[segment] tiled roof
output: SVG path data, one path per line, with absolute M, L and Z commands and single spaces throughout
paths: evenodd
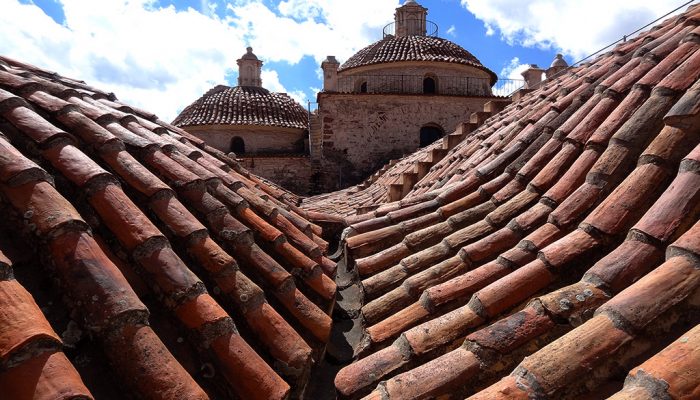
M 373 204 L 379 208 L 348 219 L 345 243 L 347 263 L 357 278 L 345 280 L 339 299 L 354 290 L 363 300 L 344 312 L 363 332 L 347 342 L 358 358 L 338 372 L 334 384 L 343 397 L 373 399 L 472 398 L 476 399 L 581 398 L 697 398 L 700 392 L 700 344 L 697 339 L 700 316 L 700 31 L 700 6 L 693 6 L 684 14 L 670 19 L 588 63 L 571 69 L 511 105 L 465 137 L 413 185 L 401 201 Z M 330 210 L 340 198 L 328 195 L 305 207 L 321 209 L 324 201 Z
M 0 56 L 0 318 L 0 396 L 4 399 L 111 399 L 134 398 L 159 399 L 196 399 L 213 398 L 280 399 L 302 391 L 310 370 L 322 353 L 329 338 L 336 285 L 332 279 L 336 264 L 324 256 L 328 244 L 319 237 L 321 229 L 301 216 L 302 211 L 286 201 L 286 194 L 242 170 L 234 161 L 177 127 L 117 101 L 115 97 L 79 82 Z
M 496 82 L 497 78 L 494 72 L 483 66 L 477 58 L 460 46 L 448 40 L 436 37 L 411 35 L 402 37 L 388 36 L 360 50 L 339 67 L 339 72 L 362 66 L 405 61 L 425 61 L 455 63 L 472 66 L 487 72 L 492 78 L 492 83 Z
M 181 127 L 204 125 L 259 125 L 303 129 L 307 129 L 308 121 L 308 113 L 306 109 L 285 93 L 271 93 L 266 89 L 259 87 L 240 86 L 232 87 L 217 85 L 183 110 L 173 121 L 173 125 Z
M 433 151 L 441 151 L 443 144 L 442 140 L 436 142 L 405 157 L 391 162 L 371 176 L 362 184 L 334 192 L 316 195 L 311 197 L 301 199 L 303 209 L 311 211 L 325 212 L 350 219 L 362 219 L 364 213 L 368 210 L 375 210 L 383 204 L 390 202 L 389 188 L 393 185 L 403 186 L 403 182 L 406 174 L 415 175 L 414 167 L 430 156 Z

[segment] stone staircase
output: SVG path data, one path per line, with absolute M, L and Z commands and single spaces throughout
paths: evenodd
M 484 123 L 487 119 L 503 110 L 507 105 L 511 103 L 510 99 L 500 99 L 487 102 L 484 106 L 484 110 L 472 113 L 469 122 L 465 122 L 459 125 L 454 132 L 446 135 L 442 138 L 442 146 L 431 149 L 423 159 L 414 162 L 413 170 L 402 173 L 400 180 L 388 186 L 389 202 L 398 201 L 405 197 L 421 179 L 428 174 L 432 166 L 444 158 L 447 154 L 467 137 L 472 132 Z M 375 182 L 379 177 L 396 164 L 400 160 L 392 160 L 369 178 L 360 186 L 363 189 Z

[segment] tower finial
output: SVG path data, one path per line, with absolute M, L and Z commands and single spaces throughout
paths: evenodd
M 248 46 L 247 51 L 237 62 L 239 69 L 238 86 L 249 86 L 260 87 L 262 86 L 261 75 L 261 68 L 263 64 L 253 52 L 252 47 Z
M 397 37 L 410 36 L 426 36 L 427 27 L 427 8 L 423 7 L 414 0 L 407 0 L 402 6 L 396 9 L 395 18 L 395 33 Z

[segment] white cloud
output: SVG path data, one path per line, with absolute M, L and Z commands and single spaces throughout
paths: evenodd
M 245 52 L 242 34 L 215 17 L 208 17 L 191 8 L 184 11 L 176 11 L 173 7 L 155 8 L 151 1 L 98 1 L 62 0 L 61 4 L 65 15 L 64 25 L 57 24 L 35 5 L 8 0 L 0 0 L 3 11 L 0 16 L 0 53 L 27 62 L 58 72 L 63 75 L 83 80 L 97 88 L 115 92 L 122 101 L 152 111 L 164 119 L 172 119 L 181 109 L 215 84 L 224 83 L 226 74 L 235 64 L 237 53 L 232 53 L 231 48 Z
M 272 92 L 285 93 L 301 104 L 305 106 L 308 99 L 305 93 L 301 90 L 296 90 L 288 91 L 279 80 L 279 76 L 278 71 L 266 69 L 261 70 L 261 78 L 264 87 Z
M 493 89 L 495 95 L 505 96 L 511 93 L 523 83 L 519 82 L 506 81 L 509 80 L 523 81 L 523 77 L 521 73 L 528 69 L 530 65 L 521 63 L 519 57 L 514 57 L 510 62 L 501 69 L 499 76 L 499 80 Z
M 289 0 L 280 2 L 277 8 L 278 14 L 261 2 L 250 2 L 240 7 L 228 6 L 233 15 L 229 22 L 240 27 L 247 27 L 247 35 L 256 51 L 270 60 L 297 63 L 305 55 L 313 57 L 319 65 L 327 55 L 335 55 L 342 62 L 361 48 L 381 38 L 381 29 L 393 15 L 395 8 L 399 6 L 399 0 L 386 0 L 382 1 L 370 0 Z
M 523 79 L 521 73 L 528 69 L 529 64 L 525 64 L 521 63 L 519 57 L 514 57 L 507 65 L 503 67 L 501 71 L 499 76 L 509 79 Z
M 226 77 L 238 72 L 235 60 L 245 53 L 245 47 L 251 45 L 262 61 L 277 61 L 296 64 L 305 56 L 311 56 L 319 64 L 329 54 L 336 55 L 342 62 L 362 47 L 381 37 L 381 29 L 399 4 L 399 0 L 293 0 L 281 1 L 276 9 L 261 0 L 192 0 L 192 7 L 177 11 L 173 6 L 163 7 L 155 0 L 55 0 L 63 9 L 65 16 L 64 24 L 58 24 L 34 4 L 24 4 L 16 0 L 0 0 L 0 53 L 86 82 L 101 89 L 114 92 L 122 101 L 153 112 L 167 120 L 174 118 L 179 111 L 214 85 L 226 83 Z M 264 84 L 270 90 L 286 92 L 305 102 L 307 97 L 300 89 L 287 90 L 279 82 L 279 75 L 274 76 L 268 74 Z M 313 78 L 316 71 L 308 71 Z
M 447 29 L 446 34 L 448 35 L 456 38 L 457 36 L 456 29 L 455 25 L 452 25 Z
M 560 49 L 565 53 L 578 59 L 588 55 L 619 39 L 625 34 L 629 33 L 661 16 L 682 4 L 682 0 L 531 0 L 527 1 L 515 0 L 461 0 L 462 5 L 484 22 L 487 35 L 493 34 L 495 29 L 511 44 L 518 44 L 531 47 L 536 46 L 547 49 Z

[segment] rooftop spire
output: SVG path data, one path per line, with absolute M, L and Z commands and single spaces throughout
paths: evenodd
M 247 47 L 247 51 L 237 62 L 239 69 L 238 86 L 245 86 L 262 87 L 261 74 L 261 68 L 263 64 L 252 51 L 252 47 Z

